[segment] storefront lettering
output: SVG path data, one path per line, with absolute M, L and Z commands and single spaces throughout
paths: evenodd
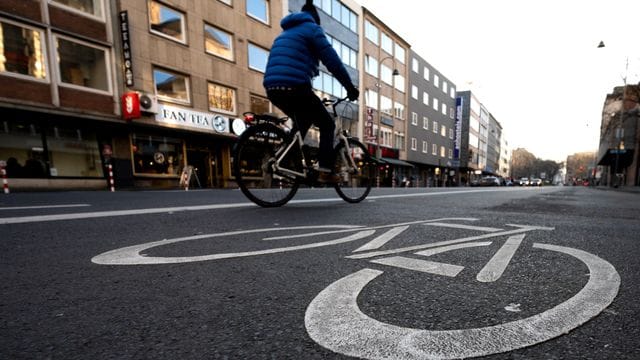
M 159 111 L 155 119 L 158 122 L 186 127 L 197 128 L 203 130 L 222 132 L 228 133 L 228 119 L 218 115 L 193 111 L 171 106 L 161 104 L 159 107 Z M 217 120 L 218 125 L 214 130 L 214 118 L 221 118 Z M 220 128 L 220 119 L 223 119 L 223 126 Z

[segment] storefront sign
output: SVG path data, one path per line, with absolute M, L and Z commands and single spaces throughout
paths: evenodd
M 127 92 L 122 97 L 122 115 L 125 120 L 129 120 L 139 118 L 141 117 L 139 95 L 135 92 Z
M 201 130 L 214 131 L 220 133 L 229 133 L 229 119 L 223 116 L 214 114 L 194 111 L 169 105 L 159 104 L 158 107 L 158 112 L 155 117 L 155 121 L 162 123 L 180 127 L 187 127 Z
M 456 97 L 456 109 L 455 126 L 454 149 L 453 159 L 460 159 L 460 153 L 462 134 L 462 113 L 463 99 L 460 97 Z
M 130 87 L 134 85 L 133 69 L 132 64 L 132 56 L 130 44 L 130 37 L 128 19 L 128 11 L 121 11 L 119 14 L 121 35 L 123 56 L 125 86 Z

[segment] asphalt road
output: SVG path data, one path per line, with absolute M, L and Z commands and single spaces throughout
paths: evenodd
M 491 359 L 637 359 L 640 352 L 640 246 L 640 194 L 578 187 L 534 188 L 376 189 L 365 202 L 353 205 L 341 201 L 331 189 L 303 190 L 283 208 L 265 209 L 250 204 L 238 190 L 16 193 L 0 196 L 0 359 L 240 359 L 459 358 L 476 356 Z

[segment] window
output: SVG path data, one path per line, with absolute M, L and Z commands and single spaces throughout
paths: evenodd
M 378 45 L 378 36 L 379 38 L 378 30 L 375 25 L 374 25 L 370 22 L 367 20 L 365 20 L 365 37 L 375 44 Z
M 151 32 L 158 35 L 183 43 L 186 43 L 186 26 L 185 15 L 181 12 L 170 8 L 155 1 L 151 1 L 149 4 L 149 17 Z
M 417 127 L 418 121 L 418 114 L 414 112 L 412 112 L 412 125 L 416 125 Z
M 219 1 L 230 6 L 232 5 L 232 0 L 217 0 Z
M 365 71 L 369 74 L 376 77 L 378 76 L 378 62 L 376 58 L 370 55 L 365 55 Z
M 455 98 L 455 95 L 456 91 L 454 87 L 450 87 L 450 96 L 451 98 Z
M 268 13 L 269 4 L 267 0 L 246 0 L 246 11 L 249 16 L 258 20 L 266 24 L 270 23 L 269 22 L 269 11 Z
M 394 84 L 393 83 L 393 75 L 391 68 L 381 63 L 380 68 L 380 72 L 381 80 L 386 83 L 390 85 Z
M 232 35 L 222 30 L 207 24 L 204 24 L 205 51 L 210 54 L 221 57 L 225 59 L 233 61 L 234 60 L 233 39 Z
M 405 49 L 398 44 L 395 44 L 395 57 L 400 63 L 404 64 L 405 62 Z
M 423 129 L 428 130 L 429 128 L 429 121 L 428 117 L 423 117 Z
M 47 176 L 44 147 L 41 129 L 37 124 L 28 119 L 21 119 L 23 120 L 11 121 L 4 120 L 0 121 L 0 159 L 6 159 L 6 170 L 8 178 L 38 178 Z
M 102 164 L 95 131 L 76 127 L 66 126 L 54 126 L 47 129 L 46 133 L 46 138 L 50 169 L 49 170 L 51 176 L 95 177 L 103 177 Z
M 430 71 L 428 67 L 427 69 L 426 65 L 423 70 L 423 77 L 425 80 L 430 81 Z
M 395 78 L 394 85 L 397 90 L 403 93 L 405 92 L 405 80 L 404 76 L 400 75 L 396 75 Z
M 322 10 L 345 26 L 355 33 L 359 32 L 358 31 L 357 21 L 358 21 L 356 14 L 337 0 L 314 0 L 313 2 L 316 7 Z
M 144 134 L 133 133 L 131 140 L 132 149 L 134 164 L 134 174 L 140 174 L 166 176 L 178 176 L 184 165 L 183 145 L 181 140 L 168 137 L 155 136 Z
M 395 117 L 399 119 L 404 120 L 404 105 L 396 102 L 394 107 L 395 111 Z
M 373 90 L 367 89 L 365 93 L 365 104 L 369 107 L 375 109 L 379 108 L 378 107 L 377 98 L 378 94 L 377 91 Z
M 162 99 L 186 104 L 190 104 L 189 80 L 186 76 L 176 73 L 161 69 L 154 68 L 153 73 L 154 87 L 157 95 Z
M 346 90 L 342 86 L 338 80 L 332 75 L 324 71 L 320 71 L 320 75 L 313 79 L 312 87 L 325 93 L 341 98 L 346 96 Z
M 447 115 L 447 105 L 444 103 L 442 103 L 441 106 L 441 112 L 443 115 Z
M 236 94 L 235 90 L 224 86 L 212 83 L 208 83 L 208 105 L 210 110 L 230 114 L 236 114 Z
M 449 128 L 449 137 L 450 139 L 454 139 L 454 133 L 453 128 Z
M 97 18 L 104 19 L 103 13 L 103 9 L 102 0 L 49 0 L 52 4 L 67 8 L 75 12 L 78 12 L 87 15 L 87 14 Z
M 444 146 L 440 146 L 440 157 L 444 158 L 446 155 L 446 150 Z
M 453 158 L 453 153 L 452 149 L 448 149 L 448 158 L 451 159 Z
M 6 74 L 28 77 L 32 79 L 38 79 L 43 80 L 47 78 L 46 59 L 44 40 L 44 32 L 18 25 L 2 20 L 0 23 L 0 72 Z
M 438 131 L 438 123 L 437 121 L 433 121 L 432 125 L 432 129 L 433 133 L 437 133 Z
M 423 104 L 427 106 L 429 105 L 429 94 L 427 92 L 423 92 Z
M 412 98 L 416 99 L 417 101 L 418 97 L 418 87 L 414 85 L 412 85 L 412 89 L 411 92 Z
M 432 144 L 432 155 L 437 155 L 437 152 L 438 148 L 437 144 Z
M 445 125 L 441 125 L 440 131 L 440 135 L 444 137 L 446 137 L 447 136 L 446 127 Z
M 403 133 L 400 133 L 396 132 L 395 135 L 395 148 L 400 149 L 404 149 L 404 138 L 405 138 Z
M 355 69 L 359 68 L 358 67 L 357 60 L 358 54 L 355 50 L 351 48 L 337 39 L 329 35 L 326 35 L 328 39 L 345 65 L 348 65 Z
M 433 109 L 437 111 L 439 107 L 439 103 L 438 99 L 434 97 L 433 100 L 432 106 L 433 104 Z
M 448 92 L 448 84 L 444 79 L 442 82 L 442 90 L 446 95 Z
M 433 79 L 434 85 L 435 87 L 439 87 L 440 86 L 439 83 L 439 76 L 436 74 L 435 73 Z
M 389 54 L 393 54 L 393 42 L 391 38 L 386 34 L 382 31 L 380 35 L 381 37 L 381 43 L 380 47 Z
M 380 96 L 381 100 L 380 99 L 381 103 L 380 105 L 381 107 L 381 112 L 391 115 L 392 113 L 392 104 L 391 99 L 385 96 Z
M 268 51 L 253 44 L 249 43 L 248 46 L 248 52 L 249 68 L 265 73 L 267 61 L 268 59 L 269 53 Z
M 412 71 L 416 73 L 419 73 L 419 63 L 417 59 L 413 58 L 412 61 Z
M 422 144 L 422 152 L 424 153 L 428 153 L 428 143 L 425 141 L 423 141 Z
M 256 114 L 266 113 L 270 113 L 272 111 L 271 108 L 271 104 L 269 100 L 268 99 L 251 94 L 250 97 L 250 111 Z
M 66 85 L 77 86 L 96 90 L 104 92 L 111 92 L 110 67 L 106 49 L 74 41 L 58 36 L 56 36 L 60 81 Z
M 417 139 L 415 138 L 411 138 L 411 150 L 416 151 L 417 149 Z

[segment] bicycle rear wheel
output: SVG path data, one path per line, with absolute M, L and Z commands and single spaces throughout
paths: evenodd
M 235 147 L 234 156 L 234 170 L 237 183 L 244 195 L 253 202 L 263 207 L 276 207 L 284 205 L 294 196 L 297 191 L 299 184 L 295 176 L 287 176 L 274 172 L 275 156 L 278 149 L 287 145 L 285 132 L 279 127 L 268 124 L 260 124 L 249 128 L 241 135 Z M 293 160 L 291 164 L 286 164 L 293 166 Z
M 348 147 L 343 142 L 337 147 L 336 151 L 335 172 L 340 176 L 341 181 L 335 184 L 335 190 L 342 199 L 350 203 L 357 203 L 362 201 L 368 196 L 375 178 L 375 172 L 376 166 L 375 162 L 370 155 L 366 147 L 355 139 L 348 139 Z M 353 158 L 353 163 L 349 160 Z

